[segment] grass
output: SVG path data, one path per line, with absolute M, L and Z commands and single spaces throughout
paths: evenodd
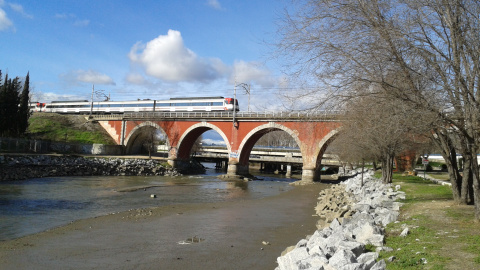
M 437 162 L 431 161 L 429 163 L 430 166 L 435 167 L 440 167 L 446 163 L 441 162 Z M 421 165 L 423 164 L 418 164 Z
M 394 174 L 394 185 L 400 185 L 402 191 L 406 192 L 405 204 L 401 209 L 401 214 L 398 222 L 390 224 L 386 227 L 385 246 L 393 248 L 392 252 L 381 251 L 378 259 L 385 259 L 387 263 L 387 269 L 480 269 L 480 232 L 478 228 L 478 224 L 473 222 L 474 215 L 472 206 L 461 206 L 453 204 L 451 189 L 447 186 L 438 185 L 417 176 L 403 176 L 399 174 Z M 407 227 L 409 228 L 409 234 L 405 237 L 400 237 L 400 233 Z M 387 261 L 391 256 L 395 256 L 392 262 Z
M 162 166 L 166 168 L 172 168 L 172 166 L 167 162 L 162 162 L 161 165 Z
M 67 116 L 55 114 L 48 114 L 35 114 L 30 117 L 28 131 L 31 137 L 38 139 L 44 140 L 66 142 L 91 144 L 95 143 L 104 144 L 112 144 L 112 139 L 98 128 L 92 127 L 92 124 L 88 123 L 80 116 Z

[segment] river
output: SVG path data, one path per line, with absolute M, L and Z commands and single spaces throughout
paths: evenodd
M 238 182 L 228 182 L 217 179 L 217 175 L 224 174 L 213 169 L 214 165 L 206 163 L 207 172 L 201 175 L 172 177 L 168 176 L 153 176 L 149 177 L 141 176 L 106 176 L 38 178 L 20 181 L 0 182 L 0 241 L 13 239 L 65 225 L 76 220 L 105 215 L 135 209 L 178 204 L 199 203 L 257 199 L 277 195 L 292 188 L 287 183 L 294 181 L 277 175 L 258 175 L 264 181 Z

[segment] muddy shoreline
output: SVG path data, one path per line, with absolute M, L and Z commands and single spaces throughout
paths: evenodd
M 276 260 L 284 249 L 315 231 L 317 218 L 314 209 L 320 189 L 329 188 L 324 183 L 305 186 L 300 186 L 275 196 L 254 200 L 201 204 L 189 204 L 169 206 L 147 209 L 138 209 L 90 219 L 80 220 L 59 228 L 17 239 L 0 242 L 0 264 L 7 269 L 274 269 L 277 265 Z M 178 244 L 196 237 L 204 240 L 191 244 Z

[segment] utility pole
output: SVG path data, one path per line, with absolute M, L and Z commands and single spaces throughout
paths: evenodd
M 248 95 L 248 104 L 247 111 L 250 112 L 250 93 L 251 87 L 250 89 L 251 85 L 249 84 L 247 84 L 248 88 L 247 89 L 244 85 L 244 89 L 245 91 Z
M 235 128 L 236 126 L 236 118 L 235 120 L 236 114 L 236 106 L 237 102 L 236 95 L 236 88 L 237 86 L 241 86 L 245 91 L 248 95 L 248 111 L 250 111 L 250 86 L 249 84 L 241 83 L 237 85 L 236 81 L 235 79 L 234 86 L 234 95 L 233 114 L 233 124 Z
M 92 118 L 93 108 L 93 102 L 94 88 L 94 84 L 92 84 L 92 88 L 91 101 L 91 105 L 89 118 Z
M 241 83 L 237 85 L 240 86 L 244 89 L 246 94 L 248 94 L 248 104 L 247 111 L 250 112 L 250 85 L 251 84 Z
M 236 99 L 236 82 L 235 80 L 234 89 L 234 93 L 233 108 L 233 126 L 236 127 L 236 102 L 237 104 Z

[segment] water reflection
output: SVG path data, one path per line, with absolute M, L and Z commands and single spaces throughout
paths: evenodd
M 0 183 L 0 240 L 16 238 L 66 224 L 74 220 L 134 209 L 184 203 L 204 203 L 243 199 L 254 199 L 274 195 L 290 188 L 285 180 L 271 177 L 264 177 L 264 181 L 245 182 L 239 181 L 222 181 L 217 178 L 218 172 L 210 168 L 205 175 L 172 177 L 147 177 L 141 176 L 133 177 L 129 176 L 115 177 L 108 176 L 102 177 L 62 177 L 35 179 Z M 151 199 L 150 194 L 155 194 L 157 198 Z

